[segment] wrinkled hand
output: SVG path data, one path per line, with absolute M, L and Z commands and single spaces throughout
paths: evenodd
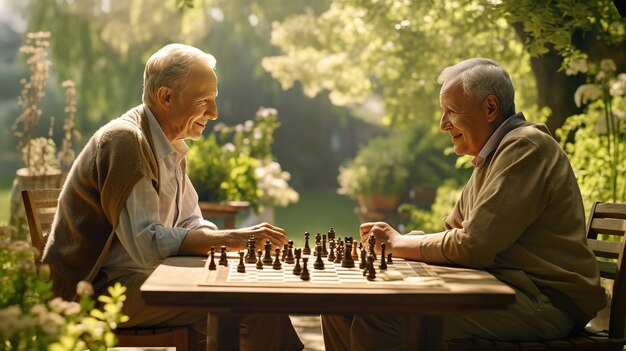
M 284 244 L 288 243 L 287 233 L 284 229 L 265 222 L 263 223 L 248 227 L 238 229 L 233 232 L 240 240 L 242 247 L 238 249 L 245 249 L 247 241 L 250 235 L 254 235 L 257 249 L 262 248 L 268 239 L 272 243 L 272 248 L 282 248 Z
M 373 234 L 376 239 L 375 250 L 378 254 L 380 251 L 380 244 L 384 242 L 389 250 L 391 247 L 392 249 L 394 240 L 402 236 L 396 230 L 387 223 L 383 222 L 369 222 L 361 224 L 360 229 L 361 240 L 364 246 L 369 245 L 368 241 L 370 234 Z

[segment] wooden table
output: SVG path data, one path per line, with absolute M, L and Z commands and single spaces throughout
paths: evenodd
M 199 202 L 199 205 L 202 215 L 205 219 L 212 218 L 222 218 L 224 221 L 224 229 L 235 229 L 235 218 L 238 213 L 250 207 L 250 203 L 246 201 L 230 201 L 228 202 Z
M 438 266 L 430 266 L 445 282 L 446 290 L 422 288 L 418 289 L 371 288 L 364 289 L 339 287 L 334 288 L 298 287 L 269 288 L 256 286 L 252 283 L 247 286 L 203 286 L 199 285 L 207 275 L 205 257 L 170 257 L 157 267 L 141 287 L 142 296 L 148 304 L 206 309 L 219 322 L 218 350 L 232 349 L 232 344 L 238 342 L 238 329 L 232 325 L 231 315 L 251 313 L 323 314 L 340 313 L 388 313 L 409 315 L 409 332 L 407 336 L 407 350 L 441 350 L 442 338 L 442 315 L 450 313 L 460 313 L 471 310 L 503 309 L 515 301 L 514 291 L 487 272 L 468 269 Z

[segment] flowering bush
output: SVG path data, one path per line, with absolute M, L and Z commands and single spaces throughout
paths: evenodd
M 569 156 L 580 186 L 587 212 L 594 201 L 601 201 L 622 202 L 626 201 L 626 180 L 623 176 L 626 172 L 626 162 L 624 158 L 626 153 L 626 73 L 617 74 L 615 63 L 611 60 L 603 60 L 599 63 L 590 63 L 581 59 L 569 64 L 568 74 L 585 73 L 589 76 L 588 82 L 577 89 L 574 99 L 578 106 L 587 104 L 586 113 L 569 117 L 557 134 L 563 147 Z
M 216 124 L 211 135 L 193 143 L 188 154 L 188 174 L 198 192 L 201 201 L 233 201 L 242 200 L 249 201 L 253 207 L 259 210 L 263 204 L 267 205 L 284 206 L 298 201 L 298 193 L 288 185 L 290 174 L 282 170 L 280 164 L 273 159 L 272 146 L 274 141 L 273 132 L 280 126 L 276 110 L 271 108 L 261 108 L 257 111 L 255 119 L 233 126 L 228 126 L 222 123 Z
M 18 232 L 14 227 L 0 227 L 0 350 L 20 350 L 81 351 L 87 349 L 94 351 L 100 351 L 115 346 L 116 338 L 112 331 L 119 324 L 128 319 L 120 312 L 123 304 L 125 288 L 119 284 L 109 289 L 110 296 L 100 296 L 99 300 L 103 305 L 102 310 L 96 309 L 92 298 L 93 290 L 90 283 L 84 282 L 78 284 L 77 291 L 80 297 L 79 302 L 71 302 L 52 297 L 49 267 L 42 265 L 37 275 L 33 257 L 33 250 L 28 242 L 14 239 Z

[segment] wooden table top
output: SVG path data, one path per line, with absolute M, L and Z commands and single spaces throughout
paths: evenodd
M 259 286 L 252 282 L 248 285 L 224 286 L 211 286 L 204 283 L 207 273 L 205 266 L 207 257 L 181 257 L 168 257 L 149 277 L 141 288 L 143 298 L 150 304 L 168 306 L 188 306 L 218 313 L 281 313 L 304 314 L 339 313 L 379 313 L 383 312 L 409 314 L 441 314 L 459 311 L 481 309 L 503 309 L 515 301 L 515 291 L 485 271 L 443 266 L 430 266 L 445 282 L 446 289 L 436 288 L 402 289 L 374 286 L 363 288 L 337 286 L 332 288 L 309 286 L 300 287 L 286 286 L 275 287 Z

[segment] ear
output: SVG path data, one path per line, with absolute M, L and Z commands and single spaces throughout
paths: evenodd
M 173 90 L 167 86 L 163 86 L 158 89 L 157 94 L 157 103 L 163 110 L 168 111 L 172 102 L 173 98 Z
M 495 121 L 499 114 L 499 102 L 495 95 L 488 95 L 484 101 L 484 103 L 483 107 L 486 113 L 487 117 L 487 121 L 491 123 L 491 122 Z

